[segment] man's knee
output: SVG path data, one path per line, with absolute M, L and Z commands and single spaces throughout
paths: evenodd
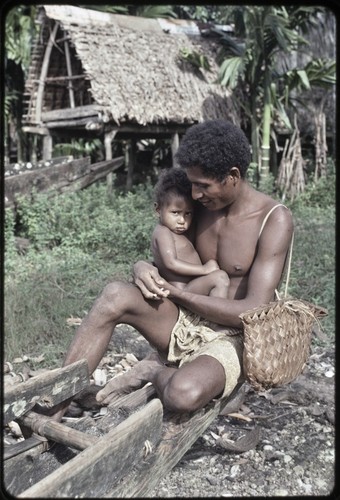
M 99 307 L 103 309 L 103 312 L 108 311 L 113 311 L 117 314 L 122 314 L 125 312 L 126 304 L 126 298 L 128 295 L 128 290 L 132 286 L 122 282 L 117 281 L 109 283 L 105 286 L 101 294 L 98 299 Z
M 194 379 L 183 379 L 175 375 L 174 375 L 165 388 L 163 395 L 163 403 L 165 407 L 172 411 L 179 412 L 189 412 L 194 411 L 202 407 L 206 403 L 202 388 Z

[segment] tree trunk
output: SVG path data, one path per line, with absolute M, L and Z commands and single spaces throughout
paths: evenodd
M 320 109 L 315 111 L 315 117 L 314 115 L 315 125 L 315 169 L 314 178 L 315 182 L 319 177 L 325 177 L 327 173 L 327 150 L 328 152 L 326 137 L 326 117 L 324 112 Z

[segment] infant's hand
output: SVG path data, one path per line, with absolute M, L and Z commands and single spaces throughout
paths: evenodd
M 203 266 L 207 274 L 209 274 L 214 271 L 220 269 L 218 263 L 214 260 L 212 259 L 210 260 L 203 265 L 205 266 Z

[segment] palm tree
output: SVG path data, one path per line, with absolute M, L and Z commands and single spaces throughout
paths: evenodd
M 286 110 L 289 104 L 292 90 L 300 91 L 314 85 L 330 85 L 335 83 L 335 61 L 311 61 L 301 69 L 295 68 L 278 72 L 278 61 L 307 43 L 302 35 L 317 19 L 318 14 L 324 10 L 320 7 L 290 6 L 235 6 L 225 8 L 225 21 L 234 23 L 236 40 L 219 30 L 214 30 L 219 34 L 223 47 L 219 55 L 220 69 L 219 80 L 221 84 L 234 90 L 235 96 L 251 123 L 251 137 L 253 162 L 257 164 L 260 179 L 266 177 L 269 172 L 270 137 L 273 133 L 271 125 L 274 112 L 280 118 L 288 129 L 293 130 Z

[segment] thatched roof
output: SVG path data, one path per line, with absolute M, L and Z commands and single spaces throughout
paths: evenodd
M 52 49 L 42 105 L 43 112 L 70 107 L 67 87 L 64 82 L 62 98 L 60 76 L 67 76 L 65 63 L 56 62 L 55 58 L 61 57 L 64 47 L 57 47 L 58 40 L 64 40 L 67 35 L 70 41 L 73 84 L 75 91 L 76 107 L 91 104 L 99 105 L 104 122 L 112 121 L 119 125 L 124 123 L 151 124 L 190 124 L 208 119 L 225 118 L 237 122 L 237 112 L 225 90 L 216 81 L 218 67 L 215 61 L 218 45 L 216 40 L 205 38 L 200 35 L 164 32 L 161 20 L 111 14 L 65 5 L 43 5 L 46 16 L 43 20 L 43 26 L 50 26 L 44 31 L 50 33 L 55 20 L 60 26 L 55 43 Z M 212 72 L 198 70 L 180 58 L 180 51 L 185 48 L 207 56 Z M 36 88 L 34 82 L 40 79 L 41 64 L 37 64 L 31 71 L 27 86 L 31 101 L 25 123 L 33 123 L 37 105 L 34 99 Z M 79 79 L 79 74 L 86 75 L 84 80 Z

